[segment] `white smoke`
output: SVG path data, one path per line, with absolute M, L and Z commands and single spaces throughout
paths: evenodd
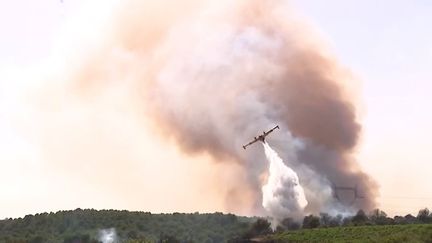
M 285 164 L 278 154 L 265 142 L 263 145 L 265 150 L 265 154 L 269 162 L 269 174 L 267 182 L 262 188 L 262 194 L 263 196 L 262 205 L 269 215 L 269 216 L 273 218 L 273 225 L 279 222 L 283 219 L 289 216 L 295 218 L 303 215 L 303 211 L 309 202 L 306 199 L 303 187 L 300 184 L 298 176 L 296 172 Z
M 119 242 L 117 234 L 115 228 L 112 228 L 108 229 L 103 229 L 99 231 L 99 235 L 98 240 L 103 243 L 117 243 Z

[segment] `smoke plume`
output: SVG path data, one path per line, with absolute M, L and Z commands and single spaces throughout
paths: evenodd
M 332 198 L 331 184 L 351 186 L 358 185 L 366 199 L 356 201 L 356 205 L 346 205 L 345 210 L 356 208 L 370 209 L 375 206 L 376 185 L 359 167 L 353 156 L 359 137 L 361 127 L 357 120 L 355 106 L 347 91 L 353 78 L 326 51 L 315 37 L 307 31 L 307 27 L 295 19 L 284 1 L 253 1 L 223 2 L 218 5 L 205 6 L 189 19 L 173 24 L 156 49 L 156 61 L 153 66 L 146 92 L 151 99 L 147 104 L 153 117 L 166 134 L 173 137 L 185 152 L 193 154 L 209 153 L 218 161 L 233 161 L 241 164 L 248 176 L 248 186 L 256 192 L 255 200 L 257 204 L 255 208 L 259 210 L 259 189 L 262 182 L 257 179 L 265 171 L 262 152 L 258 147 L 243 151 L 240 146 L 261 130 L 277 124 L 281 125 L 283 132 L 270 139 L 285 161 L 290 161 L 290 167 L 297 171 L 309 202 L 306 211 L 312 212 L 331 211 L 342 206 Z
M 96 151 L 107 155 L 90 157 L 89 161 L 100 161 L 108 178 L 113 178 L 127 166 L 125 162 L 133 155 L 114 149 L 119 142 L 130 141 L 122 136 L 111 144 L 107 142 L 112 133 L 103 136 L 97 133 L 94 140 L 80 139 L 105 127 L 121 127 L 126 130 L 135 127 L 135 122 L 123 122 L 129 118 L 138 120 L 165 141 L 176 144 L 182 153 L 193 159 L 205 157 L 215 162 L 212 166 L 227 165 L 237 171 L 226 170 L 224 179 L 217 181 L 220 192 L 225 198 L 225 210 L 258 215 L 266 213 L 262 205 L 274 204 L 263 199 L 261 186 L 274 179 L 267 174 L 267 164 L 262 147 L 254 145 L 243 151 L 242 146 L 261 131 L 278 124 L 282 129 L 268 137 L 268 142 L 293 171 L 281 166 L 279 173 L 299 174 L 293 181 L 303 186 L 306 199 L 297 187 L 298 198 L 292 202 L 288 200 L 290 187 L 280 190 L 282 213 L 300 210 L 309 213 L 349 211 L 360 208 L 367 210 L 375 207 L 377 187 L 374 181 L 360 169 L 354 156 L 361 130 L 351 89 L 353 80 L 348 71 L 332 57 L 311 30 L 296 17 L 285 0 L 241 0 L 237 1 L 159 0 L 130 0 L 116 3 L 101 27 L 88 31 L 89 47 L 66 54 L 65 71 L 59 79 L 64 80 L 54 95 L 46 94 L 53 100 L 41 102 L 49 110 L 70 109 L 77 113 L 62 114 L 61 119 L 85 115 L 96 119 L 89 119 L 94 126 L 67 136 L 67 129 L 57 129 L 63 137 L 77 137 L 82 144 L 76 151 L 56 142 L 44 142 L 54 152 L 65 150 L 78 161 L 83 160 L 79 155 Z M 358 187 L 363 197 L 351 205 L 345 205 L 332 197 L 332 184 Z M 112 170 L 106 161 L 117 160 Z M 85 119 L 75 119 L 78 124 L 88 124 Z M 112 110 L 112 116 L 101 116 L 108 110 Z M 63 160 L 52 156 L 55 165 Z M 266 155 L 274 155 L 268 147 Z M 108 143 L 105 148 L 93 148 Z M 56 117 L 46 120 L 61 120 Z M 140 131 L 125 134 L 139 134 Z M 298 209 L 290 207 L 297 204 Z
M 103 229 L 99 231 L 99 235 L 98 240 L 103 243 L 117 243 L 119 242 L 117 234 L 115 229 L 113 228 L 109 228 L 111 229 Z

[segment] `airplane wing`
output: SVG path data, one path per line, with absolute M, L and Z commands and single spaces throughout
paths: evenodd
M 272 132 L 276 129 L 279 129 L 279 126 L 278 125 L 274 127 L 273 128 L 266 132 L 264 132 L 264 136 L 266 136 Z
M 265 133 L 268 134 L 272 132 L 276 129 L 279 129 L 279 126 L 278 125 L 274 127 L 267 132 Z
M 244 145 L 243 147 L 245 150 L 247 146 L 251 145 L 256 142 L 258 141 L 262 141 L 264 142 L 265 137 L 276 129 L 279 129 L 279 126 L 278 125 L 274 127 L 273 128 L 266 132 L 264 130 L 263 135 L 261 135 L 257 137 L 255 137 L 253 141 L 248 143 L 249 144 Z
M 256 142 L 260 140 L 257 138 L 255 138 L 255 139 L 242 147 L 245 149 L 246 149 L 246 147 L 251 145 Z

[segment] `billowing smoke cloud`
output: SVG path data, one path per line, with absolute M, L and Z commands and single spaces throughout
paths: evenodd
M 352 155 L 357 144 L 361 127 L 357 121 L 355 106 L 347 91 L 352 81 L 349 75 L 321 46 L 302 24 L 295 20 L 284 1 L 240 1 L 236 3 L 221 3 L 219 8 L 205 8 L 191 18 L 170 26 L 167 36 L 163 38 L 155 50 L 157 62 L 152 71 L 146 94 L 152 98 L 148 104 L 158 124 L 164 128 L 167 135 L 172 135 L 185 151 L 191 153 L 208 153 L 221 161 L 234 161 L 241 164 L 248 175 L 250 187 L 258 190 L 262 182 L 257 179 L 264 170 L 262 150 L 256 147 L 244 152 L 240 146 L 258 132 L 277 124 L 281 125 L 283 132 L 270 139 L 285 161 L 290 161 L 292 168 L 299 173 L 300 181 L 304 185 L 309 203 L 306 210 L 310 212 L 331 211 L 342 206 L 333 200 L 331 184 L 351 186 L 357 185 L 364 195 L 364 199 L 356 201 L 355 205 L 345 205 L 345 210 L 359 208 L 370 209 L 375 206 L 376 185 L 359 167 Z M 260 198 L 257 192 L 256 201 Z
M 274 222 L 273 225 L 275 226 L 285 218 L 289 216 L 297 218 L 305 213 L 303 211 L 307 204 L 304 191 L 299 181 L 298 175 L 284 163 L 277 153 L 266 143 L 264 143 L 265 154 L 269 162 L 269 176 L 266 184 L 262 187 L 263 199 L 262 205 L 269 215 L 273 218 Z
M 242 145 L 259 132 L 277 124 L 282 128 L 268 137 L 268 141 L 283 160 L 297 173 L 308 203 L 304 211 L 309 213 L 350 211 L 357 208 L 370 209 L 376 205 L 377 185 L 360 168 L 353 157 L 361 129 L 350 90 L 352 78 L 322 46 L 319 40 L 296 18 L 285 0 L 194 1 L 154 0 L 148 1 L 130 0 L 117 3 L 114 11 L 107 15 L 103 27 L 84 32 L 89 34 L 90 48 L 75 49 L 66 55 L 65 70 L 56 80 L 55 95 L 47 91 L 45 97 L 51 97 L 41 102 L 49 112 L 61 110 L 61 118 L 85 124 L 96 124 L 71 135 L 60 125 L 50 126 L 48 130 L 62 131 L 50 136 L 50 142 L 43 141 L 56 167 L 65 155 L 75 156 L 73 161 L 91 161 L 84 167 L 91 171 L 92 162 L 100 160 L 108 179 L 127 172 L 125 161 L 136 161 L 132 154 L 116 149 L 118 143 L 131 140 L 120 136 L 118 140 L 111 133 L 96 133 L 105 127 L 135 129 L 137 120 L 152 128 L 151 132 L 177 145 L 184 154 L 194 159 L 204 157 L 216 162 L 213 166 L 226 165 L 230 168 L 236 168 L 236 172 L 227 171 L 224 180 L 219 180 L 217 186 L 225 198 L 227 211 L 255 214 L 263 213 L 261 186 L 267 183 L 267 164 L 262 147 L 254 145 L 243 151 Z M 350 206 L 334 201 L 331 184 L 358 187 L 363 197 Z M 72 140 L 76 137 L 80 141 L 77 150 L 56 141 L 57 135 Z M 59 119 L 55 116 L 47 118 L 46 124 Z M 76 112 L 62 114 L 63 109 L 71 109 Z M 95 133 L 95 139 L 89 140 L 86 135 Z M 76 117 L 91 117 L 90 122 Z M 109 116 L 103 116 L 107 110 L 113 111 Z M 125 135 L 141 133 L 135 130 Z M 132 181 L 138 180 L 139 176 L 134 175 Z M 108 143 L 111 136 L 114 143 Z M 105 147 L 97 147 L 107 142 Z

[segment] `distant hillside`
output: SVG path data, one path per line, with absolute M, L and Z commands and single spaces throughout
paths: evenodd
M 344 218 L 340 215 L 332 216 L 322 212 L 320 216 L 306 215 L 301 223 L 289 218 L 284 219 L 274 232 L 270 226 L 270 222 L 264 218 L 255 218 L 241 217 L 231 214 L 214 213 L 210 214 L 185 214 L 181 213 L 167 214 L 153 214 L 146 212 L 136 212 L 109 210 L 77 209 L 73 211 L 62 211 L 55 213 L 47 213 L 25 216 L 24 218 L 0 220 L 0 243 L 101 243 L 100 233 L 104 230 L 108 235 L 115 229 L 118 240 L 113 243 L 219 243 L 223 242 L 236 243 L 259 242 L 275 243 L 284 242 L 432 242 L 432 212 L 425 208 L 420 210 L 416 217 L 411 215 L 390 217 L 383 211 L 376 209 L 367 214 L 363 210 L 359 210 L 355 215 Z
M 45 213 L 25 216 L 24 218 L 0 220 L 0 242 L 22 243 L 20 242 L 43 243 L 57 242 L 76 243 L 97 242 L 99 231 L 103 229 L 115 228 L 118 235 L 122 242 L 128 238 L 127 242 L 154 242 L 164 239 L 169 239 L 165 242 L 195 242 L 199 243 L 212 242 L 225 242 L 229 239 L 239 236 L 249 228 L 253 219 L 245 217 L 239 217 L 232 214 L 212 213 L 214 214 L 184 214 L 180 213 L 168 214 L 153 214 L 146 212 L 132 212 L 126 211 L 81 209 L 77 209 L 73 211 L 62 211 L 55 213 Z

